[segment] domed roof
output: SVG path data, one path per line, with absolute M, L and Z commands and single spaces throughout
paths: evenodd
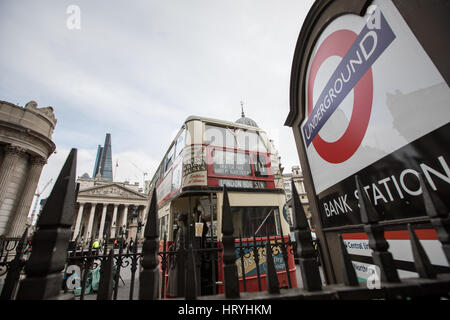
M 247 125 L 249 126 L 258 127 L 258 126 L 255 121 L 250 118 L 244 116 L 235 121 L 236 123 L 241 124 Z
M 90 179 L 90 177 L 88 173 L 84 173 L 81 177 L 81 178 L 86 179 Z
M 245 116 L 243 109 L 243 103 L 241 102 L 242 113 L 241 114 L 241 118 L 235 121 L 235 123 L 242 124 L 255 127 L 259 127 L 258 126 L 254 120 L 250 118 L 246 117 Z

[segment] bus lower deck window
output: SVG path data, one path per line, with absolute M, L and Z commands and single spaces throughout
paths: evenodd
M 232 213 L 234 230 L 234 236 L 237 237 L 242 236 L 243 238 L 256 236 L 259 237 L 268 235 L 269 236 L 279 235 L 276 216 L 278 213 L 278 207 L 232 207 L 231 209 Z

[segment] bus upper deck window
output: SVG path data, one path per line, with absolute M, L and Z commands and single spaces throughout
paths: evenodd
M 204 143 L 209 144 L 216 146 L 231 148 L 237 148 L 243 150 L 255 151 L 262 152 L 267 152 L 267 149 L 262 138 L 258 132 L 244 129 L 240 128 L 226 127 L 215 126 L 206 124 L 205 127 L 204 139 Z
M 236 147 L 235 138 L 233 134 L 233 131 L 228 128 L 218 126 L 210 125 L 205 125 L 204 139 L 204 143 L 216 146 L 232 148 Z
M 181 152 L 185 146 L 185 130 L 183 130 L 179 136 L 176 142 L 176 156 L 178 156 Z
M 267 150 L 262 139 L 258 133 L 256 132 L 245 130 L 239 129 L 237 132 L 236 136 L 237 144 L 240 149 L 254 151 L 263 152 L 267 152 Z
M 170 149 L 167 155 L 165 165 L 165 170 L 163 171 L 167 171 L 167 170 L 171 165 L 173 161 L 174 156 L 174 152 L 175 146 L 174 144 Z

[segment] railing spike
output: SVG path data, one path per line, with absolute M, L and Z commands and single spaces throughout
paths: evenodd
M 137 256 L 138 246 L 138 241 L 139 231 L 138 233 L 136 229 L 136 233 L 134 242 L 132 247 L 131 248 L 132 252 L 131 257 L 131 279 L 130 283 L 129 300 L 133 300 L 134 294 L 135 274 L 137 270 L 138 262 L 139 257 Z
M 421 173 L 419 173 L 419 180 L 421 188 L 423 193 L 423 197 L 426 213 L 430 218 L 431 222 L 433 226 L 436 230 L 437 234 L 448 263 L 450 263 L 450 220 L 449 213 L 446 207 L 441 199 L 437 197 L 435 193 L 430 190 L 428 186 L 425 182 Z
M 148 216 L 144 232 L 144 238 L 145 238 L 142 249 L 143 258 L 141 263 L 142 269 L 139 278 L 140 283 L 139 290 L 139 300 L 156 300 L 158 297 L 159 275 L 160 276 L 158 255 L 159 245 L 158 214 L 156 187 L 153 191 L 149 208 Z
M 233 235 L 234 231 L 228 195 L 227 187 L 224 184 L 223 189 L 222 220 L 222 226 L 223 260 L 223 268 L 225 291 L 225 297 L 233 299 L 240 297 L 239 288 L 237 266 L 235 262 L 236 258 L 235 247 L 235 239 Z
M 297 244 L 297 254 L 299 258 L 299 262 L 304 289 L 311 291 L 322 290 L 322 283 L 318 264 L 315 255 L 315 251 L 313 247 L 312 238 L 305 212 L 300 200 L 294 181 L 291 181 L 293 204 L 293 208 L 292 208 L 294 219 L 295 237 Z
M 281 229 L 281 242 L 280 246 L 284 262 L 285 266 L 286 273 L 288 282 L 288 287 L 291 288 L 292 288 L 291 272 L 290 271 L 289 267 L 289 263 L 287 251 L 287 245 L 288 245 L 284 239 L 283 231 Z M 276 242 L 276 237 L 275 240 Z
M 124 243 L 124 233 L 122 227 L 120 227 L 119 232 L 119 249 L 118 254 L 116 257 L 116 268 L 114 278 L 115 284 L 113 291 L 113 300 L 117 300 L 119 284 L 121 269 L 123 258 L 122 253 L 123 255 Z
M 186 278 L 187 254 L 187 241 L 188 219 L 187 214 L 182 223 L 182 227 L 178 230 L 179 236 L 179 246 L 178 251 L 175 251 L 176 262 L 177 266 L 176 271 L 177 287 L 176 291 L 178 297 L 185 296 Z
M 358 196 L 358 201 L 360 208 L 361 220 L 364 224 L 364 231 L 367 233 L 369 241 L 369 247 L 373 250 L 372 255 L 373 260 L 380 270 L 381 281 L 386 282 L 400 282 L 399 276 L 393 260 L 392 254 L 388 251 L 389 245 L 384 236 L 384 227 L 378 224 L 379 216 L 372 204 L 370 202 L 364 191 L 358 176 L 356 174 L 355 179 L 359 197 Z
M 166 282 L 167 262 L 168 258 L 168 252 L 166 252 L 167 248 L 167 235 L 165 231 L 164 233 L 162 251 L 160 254 L 161 260 L 161 275 L 162 273 L 161 282 L 161 299 L 165 298 Z
M 358 202 L 360 206 L 360 211 L 361 219 L 362 223 L 366 224 L 371 223 L 375 223 L 379 221 L 380 220 L 378 212 L 376 210 L 370 201 L 366 193 L 358 176 L 356 174 L 355 178 L 358 194 Z
M 419 274 L 421 278 L 436 278 L 436 273 L 426 253 L 414 231 L 410 223 L 407 226 L 411 244 L 414 261 L 417 273 Z
M 436 194 L 429 189 L 428 184 L 424 181 L 422 173 L 419 173 L 419 181 L 423 196 L 423 199 L 427 215 L 431 218 L 442 217 L 448 217 L 448 211 L 440 198 L 436 196 Z
M 187 258 L 187 262 L 186 271 L 189 276 L 186 276 L 185 297 L 185 299 L 190 300 L 195 300 L 197 296 L 197 279 L 195 263 L 195 259 L 193 247 L 192 242 L 190 242 L 186 254 Z
M 309 228 L 305 212 L 300 200 L 297 189 L 293 180 L 291 182 L 292 193 L 293 205 L 292 210 L 293 214 L 293 218 L 294 228 L 299 229 L 304 229 Z
M 342 236 L 341 234 L 338 235 L 339 247 L 339 252 L 341 261 L 344 284 L 348 286 L 358 286 L 359 284 L 358 280 L 357 279 L 356 273 L 343 241 Z
M 85 257 L 83 271 L 82 270 L 83 275 L 82 279 L 81 288 L 80 300 L 84 300 L 85 291 L 90 270 L 93 262 L 92 253 L 92 247 L 93 241 L 91 238 L 89 241 L 89 245 L 87 254 Z
M 73 299 L 73 294 L 60 295 L 63 272 L 67 257 L 67 251 L 72 231 L 71 230 L 75 214 L 76 168 L 77 149 L 73 148 L 70 152 L 50 194 L 46 202 L 36 225 L 37 229 L 33 237 L 33 250 L 25 268 L 26 278 L 21 282 L 16 299 L 25 300 L 58 299 Z
M 240 229 L 239 234 L 239 251 L 241 267 L 241 274 L 243 287 L 243 291 L 246 292 L 247 292 L 246 282 L 245 267 L 245 251 L 242 236 L 242 229 Z
M 113 290 L 114 264 L 114 248 L 111 248 L 108 257 L 105 256 L 102 262 L 101 270 L 101 274 L 97 296 L 97 300 L 112 300 Z M 106 250 L 105 253 L 106 255 Z
M 260 270 L 260 266 L 259 249 L 255 235 L 253 235 L 253 248 L 252 246 L 253 254 L 253 258 L 255 263 L 257 276 L 258 290 L 259 291 L 263 290 L 262 289 L 261 279 Z
M 267 279 L 266 277 L 267 285 L 267 289 L 270 294 L 279 294 L 280 292 L 278 277 L 277 275 L 273 257 L 272 253 L 272 248 L 270 242 L 270 237 L 267 237 L 266 245 L 266 249 Z

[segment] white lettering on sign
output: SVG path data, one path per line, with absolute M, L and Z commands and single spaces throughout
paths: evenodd
M 389 201 L 395 201 L 395 196 L 398 196 L 399 200 L 405 198 L 402 190 L 413 196 L 418 196 L 422 194 L 422 190 L 419 184 L 419 173 L 413 169 L 405 169 L 400 174 L 399 178 L 400 184 L 394 176 L 389 177 L 379 180 L 377 183 L 384 186 L 384 190 L 389 197 Z M 445 173 L 443 174 L 436 170 L 424 164 L 420 164 L 421 169 L 422 169 L 427 182 L 431 185 L 435 191 L 437 189 L 429 172 L 433 173 L 437 177 L 449 184 L 450 184 L 450 168 L 442 155 L 437 158 Z M 379 199 L 381 198 L 387 204 L 387 199 L 376 185 L 374 182 L 372 185 L 364 187 L 369 198 L 373 200 L 374 205 L 377 205 Z M 413 190 L 405 185 L 405 178 L 407 174 L 416 176 L 418 188 L 417 190 Z M 388 182 L 391 181 L 395 188 L 390 190 Z M 356 199 L 359 199 L 357 189 L 354 193 Z M 368 191 L 372 186 L 373 192 L 370 196 Z
M 370 201 L 375 205 L 382 204 L 404 199 L 405 195 L 418 196 L 422 194 L 422 189 L 419 182 L 419 174 L 415 169 L 407 168 L 400 173 L 398 179 L 393 175 L 379 180 L 363 187 Z M 437 190 L 434 180 L 439 179 L 450 185 L 450 169 L 446 161 L 442 155 L 436 158 L 442 167 L 441 169 L 433 168 L 423 163 L 419 165 L 425 177 L 428 184 L 435 190 Z M 328 200 L 322 204 L 326 217 L 328 218 L 342 214 L 351 213 L 353 210 L 347 201 L 347 194 Z M 416 184 L 416 188 L 406 185 L 406 177 L 414 177 Z M 359 197 L 358 191 L 354 190 L 354 196 L 358 201 Z
M 366 250 L 367 250 L 371 249 L 369 247 L 368 240 L 360 240 L 362 241 L 354 240 L 352 241 L 344 240 L 344 242 L 346 249 Z
M 243 188 L 249 188 L 264 189 L 266 185 L 264 181 L 259 181 L 243 180 L 223 179 L 219 179 L 219 186 L 221 186 L 221 187 L 225 185 L 228 187 Z
M 359 44 L 365 60 L 368 60 L 369 58 L 374 52 L 377 45 L 377 39 L 378 41 L 377 34 L 377 33 L 373 31 L 369 31 L 364 37 Z M 370 36 L 373 40 L 373 44 L 371 48 L 369 49 L 369 53 L 367 53 L 367 49 L 364 45 L 365 42 Z
M 323 204 L 327 217 L 329 217 L 334 214 L 334 215 L 338 215 L 342 212 L 343 213 L 351 212 L 352 211 L 351 207 L 347 204 L 347 194 L 343 195 L 345 196 L 340 196 L 339 195 L 338 200 L 334 199 L 333 200 Z

